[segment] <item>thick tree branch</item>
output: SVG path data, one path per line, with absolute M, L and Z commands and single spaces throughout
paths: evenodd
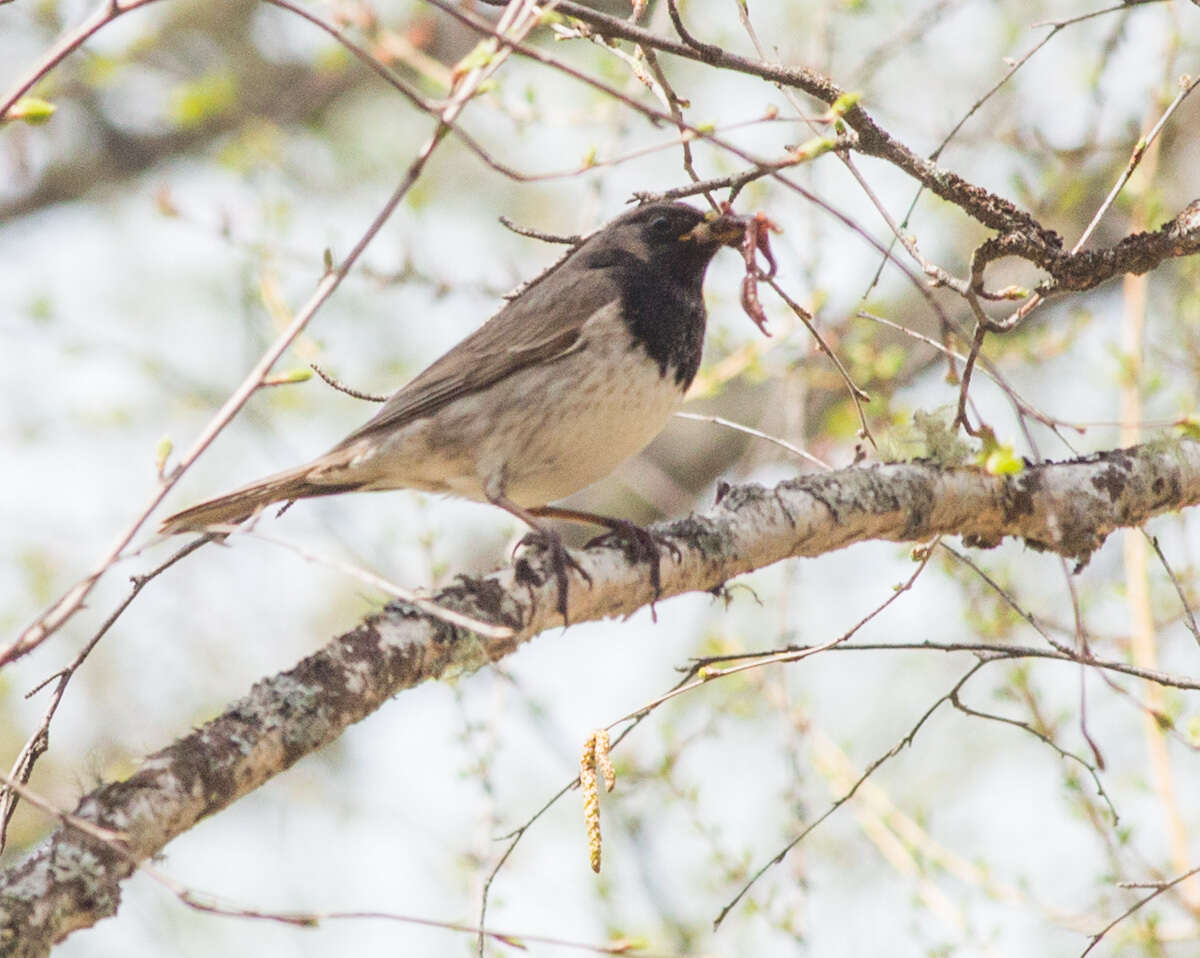
M 972 258 L 972 289 L 983 292 L 983 270 L 993 259 L 1016 255 L 1046 270 L 1052 277 L 1038 288 L 1039 294 L 1090 289 L 1116 275 L 1147 272 L 1167 258 L 1191 255 L 1200 250 L 1200 200 L 1195 201 L 1157 231 L 1129 235 L 1111 249 L 1067 253 L 1058 233 L 1042 225 L 1033 215 L 1001 196 L 971 183 L 929 158 L 920 156 L 878 124 L 862 105 L 856 103 L 844 112 L 843 119 L 856 136 L 845 143 L 845 148 L 886 161 L 900 169 L 940 198 L 953 204 L 999 234 L 983 244 Z M 683 24 L 673 3 L 668 7 L 682 43 L 568 0 L 562 0 L 556 9 L 579 20 L 598 33 L 715 67 L 754 76 L 800 91 L 830 106 L 843 99 L 848 92 L 828 77 L 804 67 L 779 65 L 745 58 L 691 36 Z
M 52 943 L 117 911 L 121 881 L 178 835 L 268 781 L 305 755 L 324 746 L 401 691 L 426 680 L 474 670 L 499 659 L 539 633 L 558 625 L 555 582 L 535 556 L 479 579 L 465 578 L 435 597 L 438 603 L 515 629 L 513 637 L 487 641 L 398 603 L 387 607 L 286 672 L 262 681 L 219 717 L 147 759 L 130 779 L 105 785 L 85 797 L 74 814 L 127 837 L 121 850 L 65 824 L 27 858 L 0 875 L 0 954 L 14 958 L 47 954 Z M 995 477 L 976 469 L 915 462 L 847 469 L 789 480 L 769 489 L 758 486 L 729 487 L 709 513 L 664 524 L 654 530 L 678 546 L 678 556 L 663 554 L 663 596 L 718 588 L 729 578 L 792 556 L 815 556 L 864 540 L 923 541 L 935 535 L 962 535 L 969 545 L 996 545 L 1005 535 L 1083 561 L 1118 527 L 1139 525 L 1155 515 L 1200 503 L 1200 442 L 1180 438 L 1075 460 L 1031 466 L 1018 476 Z M 593 583 L 571 579 L 570 610 L 574 621 L 630 614 L 653 599 L 645 566 L 628 562 L 618 547 L 596 546 L 576 554 Z
M 1019 256 L 1050 272 L 1052 278 L 1038 285 L 1037 291 L 1043 295 L 1058 292 L 1088 290 L 1113 277 L 1126 274 L 1141 275 L 1154 269 L 1167 259 L 1200 253 L 1200 199 L 1193 201 L 1172 219 L 1164 223 L 1156 230 L 1130 234 L 1110 248 L 1071 253 L 1045 248 L 1025 234 L 1009 233 L 990 238 L 977 248 L 971 258 L 972 288 L 983 293 L 983 272 L 989 263 L 1007 256 Z
M 1056 248 L 1062 245 L 1056 233 L 1041 226 L 1034 217 L 1006 199 L 964 180 L 956 174 L 917 154 L 884 130 L 862 106 L 855 104 L 843 114 L 844 121 L 858 136 L 857 151 L 888 161 L 907 173 L 936 195 L 958 206 L 986 226 L 999 231 L 1025 233 L 1041 246 Z M 562 0 L 557 6 L 558 11 L 584 22 L 601 35 L 622 39 L 711 66 L 754 76 L 799 90 L 831 106 L 848 92 L 826 76 L 804 67 L 776 65 L 736 55 L 718 46 L 700 42 L 689 36 L 691 43 L 675 41 L 629 22 L 599 12 L 577 3 Z

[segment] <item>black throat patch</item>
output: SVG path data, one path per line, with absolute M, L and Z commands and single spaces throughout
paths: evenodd
M 661 376 L 672 376 L 679 389 L 687 390 L 694 378 L 701 363 L 706 322 L 706 314 L 702 291 L 703 277 L 711 252 L 698 263 L 673 263 L 674 269 L 662 269 L 667 264 L 646 262 L 623 250 L 605 249 L 589 265 L 606 268 L 618 267 L 622 317 L 635 342 L 658 365 Z
M 690 386 L 701 364 L 706 322 L 706 316 L 700 278 L 693 283 L 667 282 L 639 271 L 628 279 L 622 288 L 622 304 L 624 318 L 636 341 L 658 365 L 663 377 L 673 373 L 676 384 L 684 391 Z

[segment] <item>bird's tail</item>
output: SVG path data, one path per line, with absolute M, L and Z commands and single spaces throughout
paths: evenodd
M 255 515 L 272 503 L 349 491 L 360 486 L 359 482 L 345 484 L 311 482 L 312 464 L 270 476 L 229 493 L 198 504 L 168 517 L 160 524 L 159 533 L 163 535 L 202 531 L 212 526 L 238 524 Z

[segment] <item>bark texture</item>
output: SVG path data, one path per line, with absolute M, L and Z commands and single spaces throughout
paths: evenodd
M 122 881 L 175 837 L 328 743 L 398 693 L 428 679 L 447 677 L 497 661 L 540 632 L 559 625 L 554 578 L 534 554 L 480 579 L 465 578 L 433 598 L 440 604 L 513 630 L 508 638 L 486 639 L 427 616 L 410 606 L 393 603 L 287 671 L 263 680 L 220 716 L 148 758 L 128 780 L 105 784 L 82 799 L 75 815 L 127 836 L 121 851 L 65 823 L 23 861 L 0 873 L 0 956 L 45 956 L 54 942 L 117 911 Z M 936 535 L 961 535 L 968 546 L 996 546 L 1007 535 L 1084 563 L 1110 532 L 1200 502 L 1200 441 L 1180 439 L 1098 454 L 1083 459 L 1031 466 L 1017 476 L 995 477 L 976 469 L 917 462 L 860 467 L 791 479 L 771 488 L 752 485 L 726 488 L 712 510 L 654 528 L 679 550 L 662 552 L 662 598 L 694 590 L 713 590 L 739 574 L 791 557 L 820 555 L 864 540 L 925 541 Z M 590 586 L 572 571 L 569 602 L 572 622 L 626 615 L 653 600 L 646 565 L 628 560 L 620 546 L 596 546 L 575 554 L 592 579 Z

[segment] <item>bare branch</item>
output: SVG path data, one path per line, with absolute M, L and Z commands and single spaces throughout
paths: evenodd
M 867 780 L 881 767 L 909 747 L 930 717 L 966 684 L 986 663 L 982 661 L 976 663 L 959 678 L 949 691 L 940 697 L 922 714 L 914 725 L 893 747 L 870 763 L 860 776 L 820 815 L 809 823 L 780 849 L 777 854 L 753 873 L 732 899 L 723 906 L 714 920 L 713 927 L 718 928 L 725 918 L 758 881 L 772 868 L 782 862 L 789 852 L 799 844 L 844 804 L 851 800 Z
M 162 482 L 130 525 L 119 534 L 107 553 L 97 562 L 90 573 L 73 586 L 6 648 L 0 650 L 0 666 L 28 653 L 56 631 L 80 609 L 97 582 L 125 550 L 146 520 L 182 476 L 232 420 L 259 387 L 270 370 L 342 281 L 421 175 L 430 157 L 453 127 L 464 106 L 477 92 L 481 84 L 503 64 L 512 48 L 537 22 L 537 16 L 525 11 L 510 22 L 506 13 L 498 29 L 507 43 L 486 65 L 473 68 L 460 78 L 452 95 L 437 113 L 437 126 L 406 169 L 400 183 L 343 261 L 329 270 L 318 284 L 314 292 L 215 415 L 177 465 Z
M 1200 865 L 1165 883 L 1156 883 L 1152 892 L 1136 902 L 1093 936 L 1089 944 L 1080 954 L 1080 958 L 1084 958 L 1114 927 L 1138 911 L 1155 898 L 1164 892 L 1173 888 L 1200 873 Z

